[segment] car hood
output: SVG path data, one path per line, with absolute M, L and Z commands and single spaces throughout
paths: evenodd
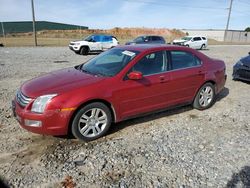
M 79 87 L 85 87 L 101 81 L 102 80 L 106 78 L 104 77 L 100 77 L 82 72 L 81 71 L 76 69 L 77 68 L 68 68 L 66 69 L 58 70 L 33 79 L 26 82 L 22 85 L 21 90 L 24 94 L 24 95 L 28 96 L 32 98 L 35 98 L 42 95 L 51 94 L 59 94 L 64 92 L 71 91 L 75 89 L 79 89 Z
M 247 56 L 241 59 L 241 62 L 245 65 L 249 66 L 250 68 L 250 55 L 248 56 Z
M 179 39 L 172 41 L 174 42 L 178 42 L 179 43 L 183 42 L 187 42 L 187 40 Z

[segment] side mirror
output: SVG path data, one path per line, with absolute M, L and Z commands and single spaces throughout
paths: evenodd
M 195 40 L 191 39 L 192 42 L 195 42 L 193 41 Z
M 247 53 L 250 55 L 250 52 Z
M 131 80 L 139 80 L 143 78 L 143 77 L 142 73 L 137 71 L 132 71 L 134 72 L 130 72 L 128 75 L 128 78 Z

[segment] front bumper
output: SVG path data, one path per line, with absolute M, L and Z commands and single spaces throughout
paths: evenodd
M 239 66 L 235 65 L 233 68 L 233 75 L 232 73 L 233 79 L 239 80 L 250 81 L 250 67 L 244 66 Z
M 70 45 L 69 44 L 69 49 L 75 52 L 79 52 L 80 50 L 80 46 Z
M 67 135 L 68 131 L 68 127 L 70 120 L 70 118 L 73 112 L 71 111 L 50 110 L 46 111 L 42 114 L 34 113 L 27 109 L 20 106 L 16 101 L 17 100 L 13 100 L 12 103 L 12 107 L 13 115 L 19 123 L 21 127 L 31 132 L 39 134 L 50 135 Z M 41 126 L 36 126 L 31 124 L 27 126 L 27 122 L 41 122 Z

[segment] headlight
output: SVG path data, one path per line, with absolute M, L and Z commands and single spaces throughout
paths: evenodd
M 236 64 L 236 65 L 243 66 L 243 63 L 239 60 Z
M 47 104 L 53 97 L 57 96 L 57 94 L 52 94 L 48 95 L 45 95 L 41 96 L 36 99 L 35 100 L 32 105 L 31 111 L 34 112 L 39 113 L 43 113 Z

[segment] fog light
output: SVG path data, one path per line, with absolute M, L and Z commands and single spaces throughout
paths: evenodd
M 25 119 L 24 121 L 26 126 L 37 127 L 41 127 L 42 126 L 42 122 L 40 121 L 33 120 L 29 120 Z

